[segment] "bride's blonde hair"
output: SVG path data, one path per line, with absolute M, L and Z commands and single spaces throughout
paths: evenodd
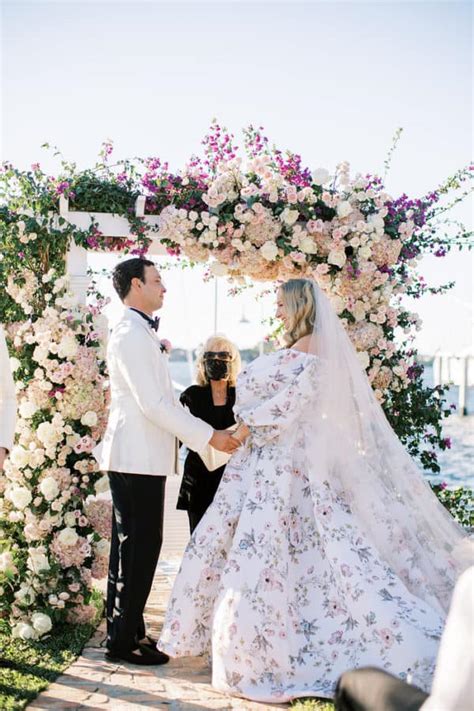
M 295 344 L 300 338 L 313 333 L 316 316 L 316 307 L 312 282 L 306 279 L 291 279 L 280 286 L 279 289 L 288 319 L 288 328 L 283 337 L 284 343 L 288 348 Z

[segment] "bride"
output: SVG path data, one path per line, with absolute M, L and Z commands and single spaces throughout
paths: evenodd
M 429 690 L 438 644 L 454 583 L 463 566 L 459 549 L 465 535 L 434 495 L 386 420 L 342 324 L 320 289 L 311 280 L 293 279 L 279 287 L 277 316 L 285 323 L 287 348 L 258 358 L 239 375 L 234 413 L 240 425 L 237 435 L 246 441 L 230 460 L 215 498 L 190 541 L 173 588 L 158 648 L 174 657 L 212 653 L 212 685 L 220 691 L 263 702 L 285 702 L 301 696 L 332 697 L 338 677 L 347 669 L 374 664 Z

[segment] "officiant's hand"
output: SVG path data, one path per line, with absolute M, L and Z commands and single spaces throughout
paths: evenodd
M 215 430 L 213 435 L 209 441 L 209 444 L 216 449 L 223 452 L 230 453 L 234 452 L 241 444 L 238 440 L 234 438 L 230 432 L 223 430 Z
M 6 458 L 7 454 L 7 450 L 5 448 L 1 447 L 0 448 L 0 472 L 3 470 L 4 462 Z

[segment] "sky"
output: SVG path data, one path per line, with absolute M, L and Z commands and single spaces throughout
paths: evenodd
M 232 2 L 84 1 L 3 0 L 1 35 L 1 155 L 24 169 L 37 160 L 52 173 L 56 164 L 40 147 L 46 140 L 60 147 L 64 155 L 82 167 L 93 165 L 103 139 L 113 138 L 117 158 L 157 155 L 169 161 L 172 170 L 182 168 L 188 157 L 200 149 L 200 142 L 214 116 L 237 135 L 243 125 L 259 124 L 278 146 L 300 152 L 306 165 L 333 170 L 338 162 L 348 159 L 354 172 L 380 172 L 394 132 L 400 126 L 405 128 L 387 180 L 388 193 L 417 197 L 434 188 L 472 158 L 472 7 L 470 2 L 336 2 L 275 2 Z M 472 344 L 473 261 L 466 251 L 443 259 L 425 258 L 420 269 L 428 283 L 435 285 L 456 279 L 456 287 L 448 295 L 428 297 L 410 304 L 424 320 L 416 341 L 421 353 L 432 354 L 438 349 L 456 353 Z M 202 272 L 173 269 L 163 273 L 168 289 L 162 315 L 161 332 L 177 346 L 194 347 L 214 331 L 214 284 L 202 284 Z M 273 298 L 257 302 L 253 291 L 232 299 L 225 281 L 219 279 L 217 327 L 244 348 L 257 342 L 269 328 L 260 321 L 273 312 Z M 88 261 L 93 268 L 112 268 L 116 258 L 94 255 Z M 467 222 L 471 217 L 468 203 L 452 215 Z M 109 313 L 113 321 L 119 311 L 115 296 Z M 103 287 L 111 293 L 109 281 Z

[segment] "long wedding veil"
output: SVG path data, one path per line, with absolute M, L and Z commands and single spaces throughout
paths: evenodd
M 439 610 L 447 611 L 456 578 L 472 561 L 472 546 L 465 533 L 437 499 L 417 465 L 407 452 L 388 422 L 344 328 L 328 299 L 314 281 L 313 285 L 316 310 L 316 318 L 309 351 L 320 358 L 320 381 L 314 411 L 310 413 L 313 433 L 309 454 L 312 462 L 317 462 L 331 486 L 341 493 L 380 555 L 411 592 Z

